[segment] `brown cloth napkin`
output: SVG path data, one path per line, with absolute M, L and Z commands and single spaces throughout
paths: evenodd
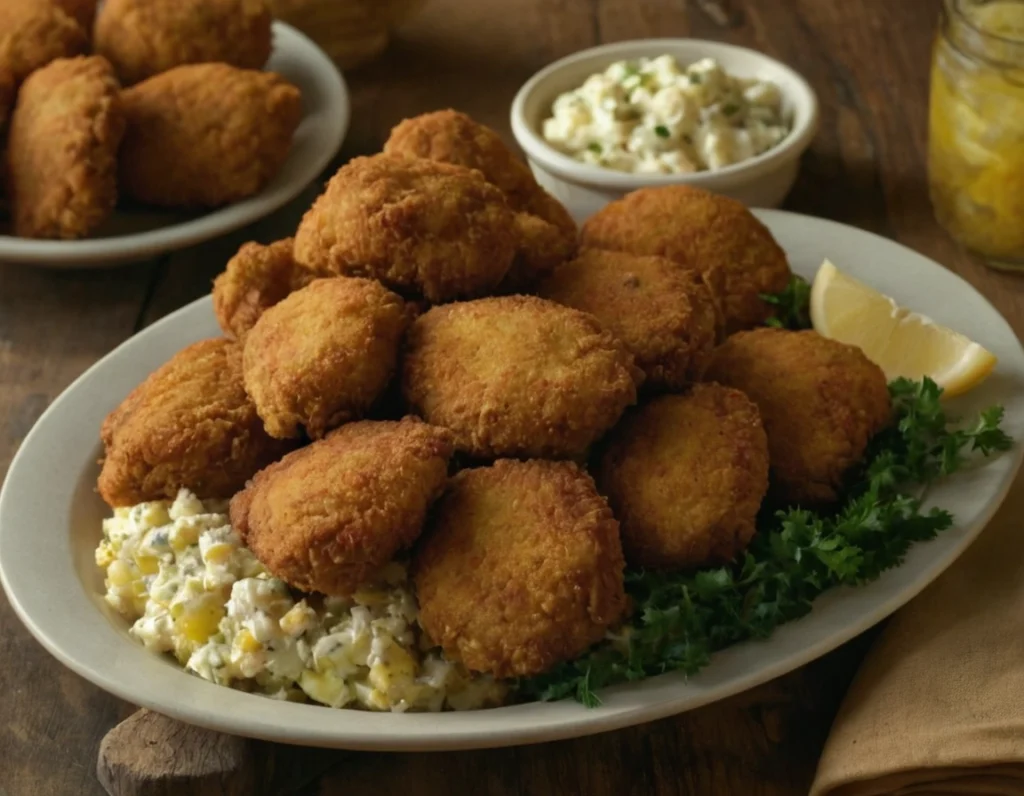
M 940 578 L 894 617 L 870 652 L 850 688 L 828 738 L 810 796 L 873 796 L 883 794 L 924 794 L 928 796 L 971 794 L 1024 795 L 1024 477 L 1018 477 L 1006 502 L 974 545 Z

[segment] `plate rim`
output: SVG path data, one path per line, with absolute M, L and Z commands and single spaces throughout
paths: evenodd
M 242 200 L 210 211 L 193 218 L 146 231 L 107 237 L 76 240 L 58 240 L 23 238 L 12 235 L 0 235 L 0 264 L 42 267 L 51 270 L 100 269 L 141 262 L 156 256 L 179 250 L 234 232 L 279 210 L 317 180 L 342 147 L 351 125 L 351 97 L 343 74 L 318 45 L 296 28 L 278 19 L 272 22 L 275 53 L 287 54 L 302 62 L 306 72 L 332 98 L 315 117 L 303 115 L 303 122 L 311 118 L 323 119 L 327 129 L 322 138 L 332 142 L 309 158 L 308 165 L 295 178 L 274 187 L 273 179 L 261 192 Z
M 605 706 L 592 710 L 568 703 L 578 713 L 546 726 L 532 726 L 531 717 L 566 708 L 566 703 L 531 703 L 490 710 L 440 714 L 408 714 L 400 716 L 399 730 L 389 726 L 392 715 L 327 709 L 320 706 L 279 703 L 208 683 L 185 673 L 172 664 L 165 664 L 186 697 L 163 698 L 155 687 L 138 689 L 84 661 L 37 623 L 36 610 L 25 609 L 20 591 L 12 591 L 5 559 L 0 555 L 0 581 L 17 616 L 44 648 L 72 670 L 111 694 L 186 722 L 229 733 L 287 743 L 361 750 L 394 751 L 462 750 L 518 745 L 578 737 L 640 724 L 691 710 L 760 685 L 826 654 L 878 622 L 912 599 L 953 563 L 978 536 L 1006 498 L 1024 459 L 1024 444 L 1018 439 L 992 497 L 970 527 L 946 531 L 962 535 L 943 555 L 932 556 L 912 586 L 899 588 L 892 596 L 825 637 L 756 670 L 754 674 L 696 695 L 686 695 L 682 676 L 672 674 L 607 689 Z M 0 553 L 9 537 L 8 518 L 19 510 L 10 483 L 31 454 L 36 440 L 74 398 L 76 390 L 104 363 L 110 363 L 127 347 L 137 345 L 142 334 L 158 337 L 160 330 L 200 311 L 211 299 L 206 295 L 172 313 L 114 348 L 63 390 L 28 433 L 12 461 L 0 495 Z M 942 270 L 984 304 L 1012 337 L 1016 368 L 1024 368 L 1024 348 L 1008 323 L 988 300 L 958 275 L 896 241 L 834 221 L 777 210 L 759 210 L 754 212 L 771 226 L 774 219 L 809 222 L 827 233 L 829 225 L 871 237 Z M 139 662 L 141 655 L 163 665 L 159 658 L 125 636 L 93 608 L 100 621 L 127 642 L 116 650 Z M 793 634 L 804 619 L 783 625 L 767 642 L 746 642 L 716 655 L 716 659 L 758 644 L 770 644 L 783 633 Z M 620 696 L 676 694 L 660 703 L 648 696 L 633 706 Z M 502 717 L 517 717 L 515 731 L 504 730 Z M 833 590 L 820 600 L 839 599 L 847 590 Z M 237 707 L 215 714 L 209 704 Z M 309 722 L 313 710 L 324 720 Z M 873 583 L 854 591 L 863 595 Z

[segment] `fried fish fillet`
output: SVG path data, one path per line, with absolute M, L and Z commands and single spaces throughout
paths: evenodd
M 109 64 L 101 56 L 57 59 L 32 74 L 21 87 L 11 121 L 8 139 L 8 176 L 15 234 L 22 237 L 45 238 L 83 238 L 106 220 L 113 210 L 117 199 L 117 156 L 125 125 L 118 84 Z
M 65 58 L 82 54 L 88 49 L 88 38 L 86 33 L 74 18 L 49 0 L 3 0 L 0 4 L 0 71 L 7 71 L 12 75 L 15 85 L 19 84 L 33 72 L 57 58 Z
M 539 286 L 537 295 L 592 314 L 630 349 L 645 374 L 644 389 L 676 391 L 701 378 L 716 342 L 716 313 L 712 295 L 699 274 L 665 258 L 639 255 L 585 248 L 576 259 L 561 266 Z
M 201 64 L 177 67 L 127 89 L 122 93 L 127 125 L 120 156 L 119 181 L 123 194 L 140 202 L 165 207 L 212 208 L 246 198 L 260 192 L 283 166 L 302 115 L 300 90 L 276 74 L 236 68 L 225 64 Z
M 493 466 L 460 471 L 451 481 L 416 552 L 413 571 L 422 627 L 450 658 L 461 661 L 470 669 L 504 678 L 541 674 L 560 662 L 576 658 L 623 618 L 628 606 L 623 583 L 624 563 L 617 522 L 587 473 L 568 462 L 498 460 Z
M 602 457 L 598 481 L 621 524 L 623 548 L 630 566 L 663 569 L 685 569 L 728 562 L 747 547 L 755 532 L 756 517 L 768 488 L 769 468 L 768 442 L 757 407 L 740 391 L 714 384 L 697 384 L 687 394 L 660 396 L 631 414 L 610 434 L 609 444 Z
M 183 65 L 218 62 L 245 69 L 261 69 L 267 62 L 272 49 L 271 14 L 266 0 L 105 0 L 96 21 L 94 46 L 96 51 L 109 59 L 125 85 L 130 85 Z
M 582 456 L 593 442 L 616 423 L 626 408 L 637 400 L 637 385 L 643 378 L 626 346 L 602 327 L 594 316 L 528 295 L 484 299 L 435 307 L 415 320 L 407 336 L 403 375 L 403 393 L 411 409 L 429 421 L 452 430 L 457 449 L 474 457 L 493 458 L 504 456 L 554 458 Z
M 779 501 L 811 508 L 836 501 L 849 470 L 863 459 L 869 440 L 892 421 L 891 402 L 884 373 L 857 348 L 825 338 L 813 331 L 793 331 L 765 328 L 733 335 L 714 354 L 705 378 L 743 390 L 758 406 L 768 437 L 772 475 L 772 496 Z
M 243 363 L 246 391 L 251 396 L 269 434 L 278 438 L 298 437 L 303 429 L 314 440 L 344 422 L 364 415 L 387 387 L 396 368 L 401 339 L 410 320 L 402 299 L 374 280 L 344 277 L 317 280 L 295 292 L 265 312 L 245 338 Z
M 761 295 L 781 292 L 787 286 L 791 273 L 786 256 L 769 231 L 744 205 L 732 199 L 689 186 L 673 185 L 637 190 L 607 205 L 583 224 L 581 240 L 583 246 L 630 252 L 635 254 L 664 256 L 695 268 L 706 274 L 720 269 L 724 282 L 722 299 L 727 333 L 762 325 L 772 312 L 772 306 L 762 299 Z
M 249 548 L 271 573 L 297 589 L 347 597 L 366 583 L 401 550 L 411 545 L 420 536 L 428 509 L 443 490 L 452 449 L 448 433 L 412 418 L 397 422 L 360 421 L 343 426 L 323 439 L 292 453 L 257 474 L 248 486 L 231 500 L 231 522 Z
M 302 220 L 295 239 L 295 258 L 301 265 L 316 272 L 375 278 L 404 296 L 421 296 L 434 303 L 486 295 L 494 290 L 508 271 L 516 254 L 518 238 L 513 215 L 502 192 L 482 178 L 479 172 L 443 163 L 382 154 L 354 159 L 339 170 Z
M 98 484 L 100 494 L 110 506 L 130 506 L 148 500 L 173 499 L 180 488 L 187 488 L 202 498 L 230 498 L 259 470 L 282 456 L 292 446 L 269 437 L 243 385 L 241 346 L 222 338 L 199 341 L 181 351 L 138 386 L 105 420 L 100 433 L 106 452 Z

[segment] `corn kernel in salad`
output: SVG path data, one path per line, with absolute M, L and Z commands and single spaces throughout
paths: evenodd
M 501 704 L 507 688 L 489 677 L 471 675 L 464 667 L 445 660 L 418 629 L 416 606 L 404 564 L 396 561 L 383 569 L 377 582 L 348 599 L 299 595 L 268 573 L 231 528 L 224 502 L 203 502 L 184 489 L 173 502 L 157 501 L 117 510 L 103 525 L 104 538 L 96 550 L 96 564 L 105 571 L 106 601 L 133 623 L 129 633 L 153 652 L 172 654 L 191 673 L 216 683 L 287 700 L 311 700 L 332 707 L 350 707 L 386 711 L 472 709 Z

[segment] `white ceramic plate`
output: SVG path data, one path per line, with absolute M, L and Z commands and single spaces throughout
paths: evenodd
M 783 674 L 827 652 L 884 618 L 919 592 L 967 547 L 1003 500 L 1021 461 L 1021 445 L 986 464 L 933 487 L 930 499 L 954 512 L 958 524 L 934 541 L 914 546 L 905 564 L 869 586 L 826 593 L 809 616 L 779 629 L 769 640 L 739 645 L 716 655 L 706 670 L 686 683 L 681 676 L 667 675 L 605 691 L 603 706 L 590 710 L 573 702 L 537 703 L 467 713 L 427 714 L 380 714 L 279 702 L 217 686 L 183 672 L 171 660 L 151 654 L 127 635 L 127 624 L 102 602 L 102 580 L 92 558 L 107 510 L 94 492 L 99 453 L 98 432 L 102 419 L 144 377 L 189 342 L 218 334 L 209 299 L 204 298 L 169 316 L 116 349 L 81 377 L 49 408 L 25 440 L 12 465 L 0 498 L 0 577 L 15 610 L 39 641 L 65 664 L 109 693 L 185 721 L 232 733 L 292 743 L 374 750 L 427 750 L 490 747 L 574 737 L 654 720 L 718 700 Z M 1020 440 L 1024 435 L 1024 352 L 1010 327 L 988 302 L 958 277 L 923 257 L 885 239 L 839 224 L 776 211 L 760 211 L 800 274 L 811 277 L 824 257 L 917 309 L 972 336 L 999 356 L 999 368 L 983 387 L 951 406 L 960 413 L 998 402 L 1006 407 L 1006 430 Z
M 292 199 L 319 176 L 341 146 L 349 125 L 350 107 L 346 84 L 334 64 L 310 39 L 285 23 L 273 22 L 274 49 L 266 69 L 280 74 L 300 88 L 303 96 L 303 116 L 285 164 L 264 190 L 255 196 L 211 212 L 190 215 L 154 209 L 120 209 L 91 239 L 70 241 L 33 240 L 0 234 L 0 263 L 20 263 L 53 268 L 107 267 L 146 259 L 229 233 L 272 213 Z

